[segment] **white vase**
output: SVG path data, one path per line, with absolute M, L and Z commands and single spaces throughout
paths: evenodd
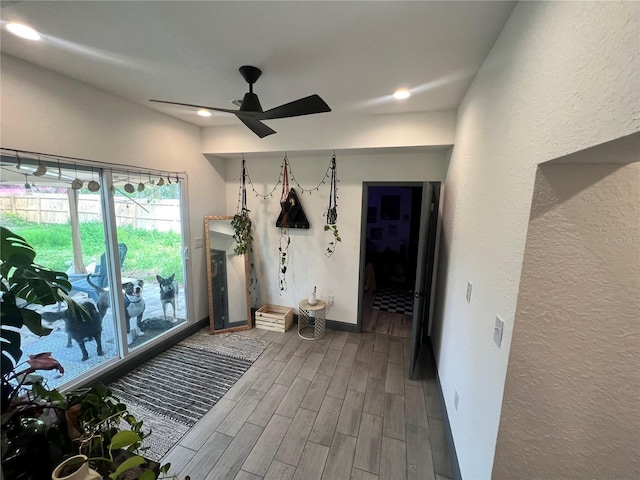
M 97 472 L 89 467 L 87 460 L 87 456 L 83 455 L 77 455 L 60 463 L 54 470 L 52 474 L 52 480 L 97 480 L 103 477 Z M 82 459 L 82 463 L 79 468 L 69 475 L 61 476 L 61 472 L 66 465 L 70 463 L 78 461 Z
M 308 304 L 313 306 L 317 304 L 316 294 L 314 293 L 312 293 L 309 298 L 308 300 Z

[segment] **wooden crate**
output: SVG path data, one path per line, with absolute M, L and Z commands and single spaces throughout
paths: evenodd
M 256 310 L 255 319 L 255 327 L 279 332 L 286 332 L 293 322 L 293 309 L 289 307 L 273 305 L 268 304 Z

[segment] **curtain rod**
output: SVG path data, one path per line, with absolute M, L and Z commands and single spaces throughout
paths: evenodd
M 59 161 L 71 161 L 75 163 L 90 166 L 101 166 L 113 170 L 124 172 L 131 172 L 142 173 L 153 172 L 161 175 L 173 173 L 188 175 L 186 171 L 179 172 L 167 170 L 162 170 L 154 168 L 141 167 L 129 165 L 125 165 L 102 161 L 54 154 L 3 147 L 0 147 L 3 156 L 9 154 L 4 152 L 11 152 L 17 159 L 19 155 L 26 155 L 38 158 L 31 158 L 35 161 L 48 161 L 52 162 Z M 39 157 L 46 157 L 48 158 L 42 159 Z

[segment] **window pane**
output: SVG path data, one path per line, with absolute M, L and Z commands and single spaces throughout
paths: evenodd
M 184 287 L 180 184 L 177 178 L 148 176 L 113 171 L 114 197 L 118 242 L 127 246 L 127 255 L 121 271 L 127 331 L 127 342 L 130 349 L 134 349 L 164 334 L 187 321 Z
M 32 245 L 37 253 L 35 262 L 55 270 L 68 272 L 73 287 L 71 296 L 86 307 L 92 317 L 91 321 L 79 321 L 63 304 L 44 307 L 32 307 L 42 314 L 43 324 L 53 330 L 47 337 L 37 337 L 24 326 L 21 330 L 23 360 L 29 355 L 50 351 L 66 370 L 63 376 L 54 371 L 38 372 L 45 376 L 49 387 L 54 387 L 78 377 L 109 360 L 120 357 L 118 345 L 115 339 L 115 327 L 108 295 L 101 295 L 102 288 L 108 287 L 106 280 L 105 240 L 100 194 L 100 190 L 92 191 L 101 184 L 99 174 L 83 167 L 63 165 L 59 168 L 50 164 L 43 175 L 36 176 L 38 164 L 22 163 L 18 169 L 16 163 L 6 163 L 3 156 L 2 186 L 0 190 L 2 225 L 23 237 Z

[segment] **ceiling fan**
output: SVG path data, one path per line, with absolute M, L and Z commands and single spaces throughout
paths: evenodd
M 261 138 L 277 132 L 264 124 L 262 120 L 278 119 L 327 112 L 331 112 L 330 108 L 322 98 L 316 94 L 312 95 L 263 111 L 257 95 L 253 93 L 253 85 L 258 80 L 262 73 L 259 68 L 252 66 L 243 66 L 238 70 L 249 85 L 249 92 L 245 94 L 239 109 L 237 110 L 190 104 L 159 100 L 149 100 L 153 102 L 199 108 L 235 114 L 245 125 Z

